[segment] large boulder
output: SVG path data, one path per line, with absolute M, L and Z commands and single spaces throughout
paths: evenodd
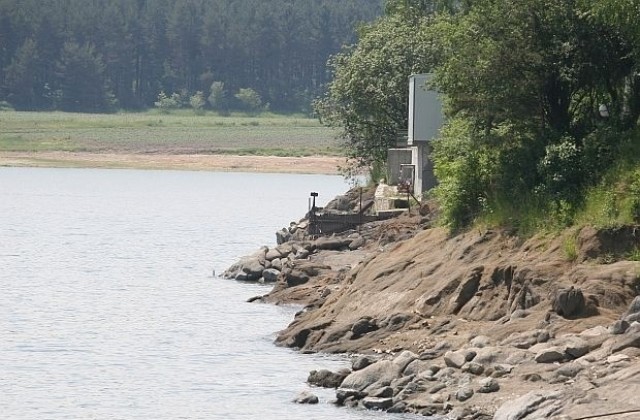
M 577 289 L 572 286 L 568 289 L 559 290 L 554 297 L 552 304 L 552 308 L 557 314 L 566 318 L 571 318 L 581 313 L 585 308 L 585 299 L 581 289 Z
M 366 367 L 366 368 L 353 372 L 345 378 L 341 385 L 341 388 L 353 389 L 359 391 L 363 391 L 368 387 L 377 382 L 386 382 L 390 383 L 395 379 L 401 376 L 402 371 L 404 368 L 390 360 L 383 360 Z
M 551 417 L 563 403 L 563 393 L 555 391 L 546 392 L 534 391 L 515 399 L 508 399 L 495 413 L 493 420 L 503 420 L 546 419 Z
M 308 377 L 307 382 L 312 385 L 327 388 L 338 388 L 346 377 L 350 374 L 349 370 L 345 369 L 341 370 L 337 372 L 332 372 L 326 369 L 319 370 L 315 370 L 311 371 Z
M 630 305 L 629 309 L 623 314 L 622 319 L 627 322 L 631 323 L 635 321 L 640 321 L 640 296 L 636 296 Z

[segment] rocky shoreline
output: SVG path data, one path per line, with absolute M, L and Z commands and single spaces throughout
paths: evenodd
M 288 327 L 279 333 L 276 343 L 304 351 L 354 354 L 351 370 L 339 372 L 315 371 L 310 373 L 309 384 L 336 388 L 336 404 L 393 412 L 415 413 L 443 419 L 529 420 L 534 419 L 578 420 L 590 418 L 615 419 L 640 419 L 640 362 L 640 262 L 628 260 L 640 244 L 635 226 L 599 230 L 588 227 L 552 238 L 538 237 L 524 240 L 500 231 L 472 231 L 453 236 L 432 225 L 428 210 L 421 213 L 415 211 L 390 220 L 362 225 L 358 230 L 321 238 L 307 236 L 304 220 L 278 233 L 278 247 L 263 248 L 228 269 L 223 276 L 241 281 L 273 282 L 273 291 L 251 300 L 277 304 L 296 303 L 305 305 Z M 567 244 L 575 244 L 575 256 L 567 256 Z M 313 395 L 299 397 L 299 402 L 314 403 Z

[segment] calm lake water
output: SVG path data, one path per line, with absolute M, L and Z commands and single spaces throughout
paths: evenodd
M 241 256 L 275 243 L 275 231 L 304 215 L 310 190 L 319 192 L 321 205 L 349 187 L 337 176 L 117 170 L 0 168 L 0 417 L 10 419 L 325 419 L 402 418 L 386 414 L 336 408 L 330 402 L 333 392 L 313 389 L 322 398 L 318 406 L 300 406 L 290 402 L 300 391 L 308 389 L 304 382 L 310 369 L 347 367 L 347 361 L 336 356 L 304 355 L 272 345 L 275 333 L 287 325 L 297 308 L 245 303 L 246 298 L 269 291 L 265 286 L 239 283 L 214 277 Z

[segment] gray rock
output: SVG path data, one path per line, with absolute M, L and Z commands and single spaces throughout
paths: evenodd
M 475 337 L 470 341 L 470 345 L 473 347 L 482 348 L 487 347 L 491 345 L 491 341 L 489 337 L 481 335 Z
M 356 339 L 368 333 L 376 330 L 379 328 L 375 320 L 370 317 L 363 317 L 354 323 L 351 328 L 352 338 Z
M 591 350 L 590 345 L 587 341 L 578 337 L 568 337 L 566 340 L 565 349 L 565 353 L 572 358 L 576 359 L 581 357 L 588 353 Z
M 267 261 L 271 261 L 275 259 L 279 259 L 282 258 L 282 254 L 276 249 L 271 249 L 266 253 L 265 258 Z
M 530 312 L 526 310 L 522 309 L 517 309 L 510 315 L 509 319 L 512 321 L 518 319 L 526 318 L 526 317 L 530 315 Z
M 310 253 L 309 251 L 305 249 L 300 249 L 302 250 L 296 251 L 294 259 L 297 260 L 301 260 L 305 259 L 309 257 Z
M 563 394 L 559 392 L 540 392 L 534 391 L 515 399 L 508 399 L 496 412 L 492 420 L 548 419 L 562 404 Z
M 280 258 L 287 258 L 290 254 L 294 252 L 294 248 L 293 244 L 289 243 L 284 243 L 286 244 L 281 244 L 276 247 L 276 251 L 280 254 Z
M 276 243 L 280 245 L 281 244 L 285 243 L 291 239 L 291 233 L 285 228 L 282 229 L 276 232 Z
M 474 390 L 469 387 L 463 387 L 456 392 L 455 396 L 458 401 L 463 402 L 469 399 L 474 395 Z
M 282 259 L 278 258 L 271 260 L 271 268 L 278 270 L 278 271 L 282 271 L 283 266 Z
M 483 365 L 475 362 L 469 362 L 463 366 L 462 371 L 470 373 L 474 375 L 481 375 L 484 371 L 485 369 Z
M 640 296 L 636 296 L 633 301 L 632 301 L 628 310 L 623 314 L 622 319 L 628 320 L 628 318 L 630 318 L 635 314 L 640 314 Z M 637 320 L 637 319 L 633 319 L 633 320 L 628 322 L 638 321 Z
M 618 335 L 623 334 L 629 329 L 630 325 L 630 323 L 623 319 L 615 322 L 609 327 L 609 331 L 611 334 Z
M 304 391 L 298 395 L 294 401 L 295 403 L 302 404 L 318 404 L 319 400 L 317 396 L 307 391 Z
M 393 400 L 394 399 L 390 398 L 365 397 L 362 401 L 364 407 L 371 410 L 385 410 L 393 406 Z
M 367 393 L 353 389 L 345 388 L 338 388 L 336 392 L 336 396 L 337 404 L 342 405 L 349 399 L 359 400 L 367 396 Z
M 566 318 L 569 318 L 577 315 L 585 309 L 585 300 L 581 289 L 577 289 L 572 286 L 568 289 L 564 289 L 557 292 L 552 303 L 552 308 L 555 313 Z
M 358 236 L 350 242 L 348 247 L 349 247 L 350 250 L 355 250 L 364 246 L 366 242 L 364 238 L 362 236 Z
M 406 412 L 408 407 L 407 403 L 403 401 L 397 401 L 392 407 L 387 410 L 388 413 L 398 414 Z
M 612 346 L 611 351 L 612 353 L 616 353 L 630 347 L 640 348 L 640 332 L 636 331 L 632 332 L 631 328 L 626 334 L 618 336 L 617 337 Z
M 276 269 L 272 268 L 271 268 L 264 270 L 262 273 L 262 277 L 264 278 L 264 282 L 270 283 L 272 282 L 276 282 L 280 273 L 281 272 Z
M 389 360 L 383 360 L 368 366 L 363 369 L 353 372 L 345 378 L 341 385 L 342 388 L 353 389 L 359 391 L 363 391 L 369 386 L 377 382 L 385 382 L 390 383 L 395 379 L 401 376 L 402 369 L 400 369 L 398 365 Z
M 565 359 L 565 352 L 561 348 L 557 347 L 550 347 L 540 351 L 535 355 L 534 360 L 538 363 L 550 363 L 559 362 Z
M 468 350 L 464 351 L 465 360 L 468 362 L 472 361 L 477 356 L 477 352 L 473 350 Z
M 496 364 L 491 367 L 490 376 L 493 378 L 500 378 L 505 376 L 509 374 L 513 371 L 514 367 L 513 365 L 505 364 Z M 489 373 L 488 369 L 485 373 Z
M 235 275 L 235 280 L 240 281 L 248 281 L 250 280 L 248 275 L 245 273 L 239 273 Z
M 577 374 L 583 370 L 584 366 L 576 362 L 571 362 L 573 363 L 568 363 L 561 366 L 556 370 L 556 374 L 562 376 L 569 378 L 573 378 L 577 376 Z
M 388 398 L 393 397 L 394 393 L 394 389 L 390 386 L 384 386 L 374 391 L 375 390 L 373 390 L 369 392 L 369 396 L 371 397 L 380 398 Z
M 447 351 L 444 356 L 444 361 L 446 366 L 455 368 L 460 369 L 467 361 L 464 353 L 459 351 L 457 352 L 451 351 Z
M 352 365 L 352 370 L 355 371 L 363 369 L 368 366 L 376 362 L 377 360 L 376 358 L 369 356 L 364 355 L 364 356 L 357 357 L 353 362 Z
M 417 375 L 422 372 L 428 369 L 429 366 L 431 366 L 431 362 L 430 361 L 418 360 L 414 360 L 414 361 L 407 365 L 407 366 L 403 372 L 404 375 Z
M 307 283 L 311 278 L 304 272 L 300 270 L 294 269 L 292 270 L 282 271 L 283 275 L 288 287 L 298 286 Z
M 410 351 L 405 350 L 398 355 L 393 361 L 398 367 L 399 367 L 400 371 L 404 371 L 409 364 L 414 361 L 418 359 L 418 355 Z
M 326 369 L 322 369 L 320 370 L 315 370 L 311 371 L 307 379 L 307 382 L 312 385 L 327 388 L 338 388 L 346 377 L 351 373 L 346 369 L 341 370 L 337 372 L 332 372 Z
M 477 391 L 480 393 L 490 393 L 499 391 L 500 387 L 499 384 L 496 379 L 489 377 L 490 378 L 485 378 L 479 381 L 479 387 Z
M 257 259 L 251 259 L 247 261 L 243 265 L 242 270 L 247 276 L 249 280 L 257 280 L 262 277 L 262 274 L 264 270 L 264 265 L 261 260 L 256 258 Z

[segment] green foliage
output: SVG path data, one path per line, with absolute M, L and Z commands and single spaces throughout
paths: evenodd
M 251 115 L 255 115 L 263 111 L 268 110 L 268 104 L 264 104 L 260 95 L 254 89 L 248 88 L 240 88 L 238 92 L 233 96 L 240 102 L 242 109 L 247 111 Z
M 80 95 L 79 101 L 86 104 L 74 106 L 75 99 L 54 101 L 41 93 L 46 83 L 54 91 L 60 90 L 65 78 L 55 64 L 63 61 L 65 42 L 75 42 L 81 46 L 90 45 L 94 57 L 100 57 L 103 65 L 94 86 L 112 93 L 115 101 L 125 109 L 145 109 L 153 106 L 160 91 L 173 92 L 188 91 L 186 107 L 190 95 L 198 91 L 207 92 L 214 78 L 225 81 L 230 92 L 235 92 L 240 86 L 258 90 L 264 101 L 280 112 L 300 111 L 310 106 L 305 101 L 322 93 L 328 77 L 325 67 L 328 57 L 340 51 L 341 46 L 353 42 L 357 23 L 374 21 L 382 12 L 382 0 L 271 0 L 267 2 L 252 0 L 181 0 L 174 1 L 118 0 L 0 0 L 0 100 L 7 100 L 21 110 L 69 107 L 85 110 L 87 100 Z M 91 79 L 93 70 L 81 66 L 75 76 Z M 64 87 L 64 96 L 78 93 Z M 299 91 L 311 94 L 301 98 Z
M 169 114 L 173 110 L 180 108 L 181 99 L 179 94 L 175 93 L 169 96 L 162 90 L 158 95 L 157 100 L 154 104 L 159 111 L 164 114 Z
M 575 234 L 570 234 L 563 238 L 562 246 L 562 250 L 565 257 L 568 261 L 572 262 L 576 261 L 578 255 L 578 251 L 577 238 Z
M 637 77 L 638 62 L 633 59 L 630 37 L 607 21 L 594 19 L 570 0 L 482 0 L 465 5 L 462 12 L 441 16 L 431 29 L 437 36 L 442 59 L 436 70 L 436 83 L 445 95 L 446 111 L 454 118 L 435 152 L 435 172 L 441 184 L 436 191 L 443 207 L 444 222 L 454 228 L 467 225 L 477 219 L 530 229 L 533 214 L 550 227 L 563 227 L 573 223 L 585 202 L 585 189 L 597 184 L 621 154 L 617 147 L 626 132 L 636 127 L 639 114 L 636 106 L 640 93 Z M 608 118 L 601 117 L 598 112 L 603 103 L 611 113 Z M 609 217 L 614 217 L 614 210 L 608 210 Z
M 204 98 L 204 94 L 201 90 L 197 92 L 191 96 L 189 101 L 191 107 L 196 115 L 204 115 L 205 112 L 204 107 L 206 104 L 206 102 Z
M 429 33 L 427 18 L 421 18 L 417 21 L 407 21 L 400 16 L 390 15 L 373 24 L 360 27 L 358 44 L 345 50 L 331 59 L 329 64 L 334 76 L 324 97 L 316 101 L 314 107 L 322 123 L 328 126 L 342 128 L 341 138 L 345 141 L 351 168 L 366 167 L 386 162 L 387 148 L 395 143 L 398 131 L 407 128 L 408 78 L 410 74 L 425 72 L 433 67 L 435 60 L 434 40 Z
M 83 45 L 73 42 L 65 42 L 60 57 L 56 65 L 57 72 L 59 76 L 60 108 L 65 111 L 84 112 L 104 112 L 109 110 L 110 100 L 110 95 L 104 79 L 105 66 L 102 57 L 98 54 L 93 45 L 87 43 Z
M 221 115 L 228 115 L 228 103 L 227 94 L 224 83 L 220 81 L 214 81 L 211 85 L 210 90 L 210 94 L 208 98 L 208 101 L 212 108 L 216 111 Z

